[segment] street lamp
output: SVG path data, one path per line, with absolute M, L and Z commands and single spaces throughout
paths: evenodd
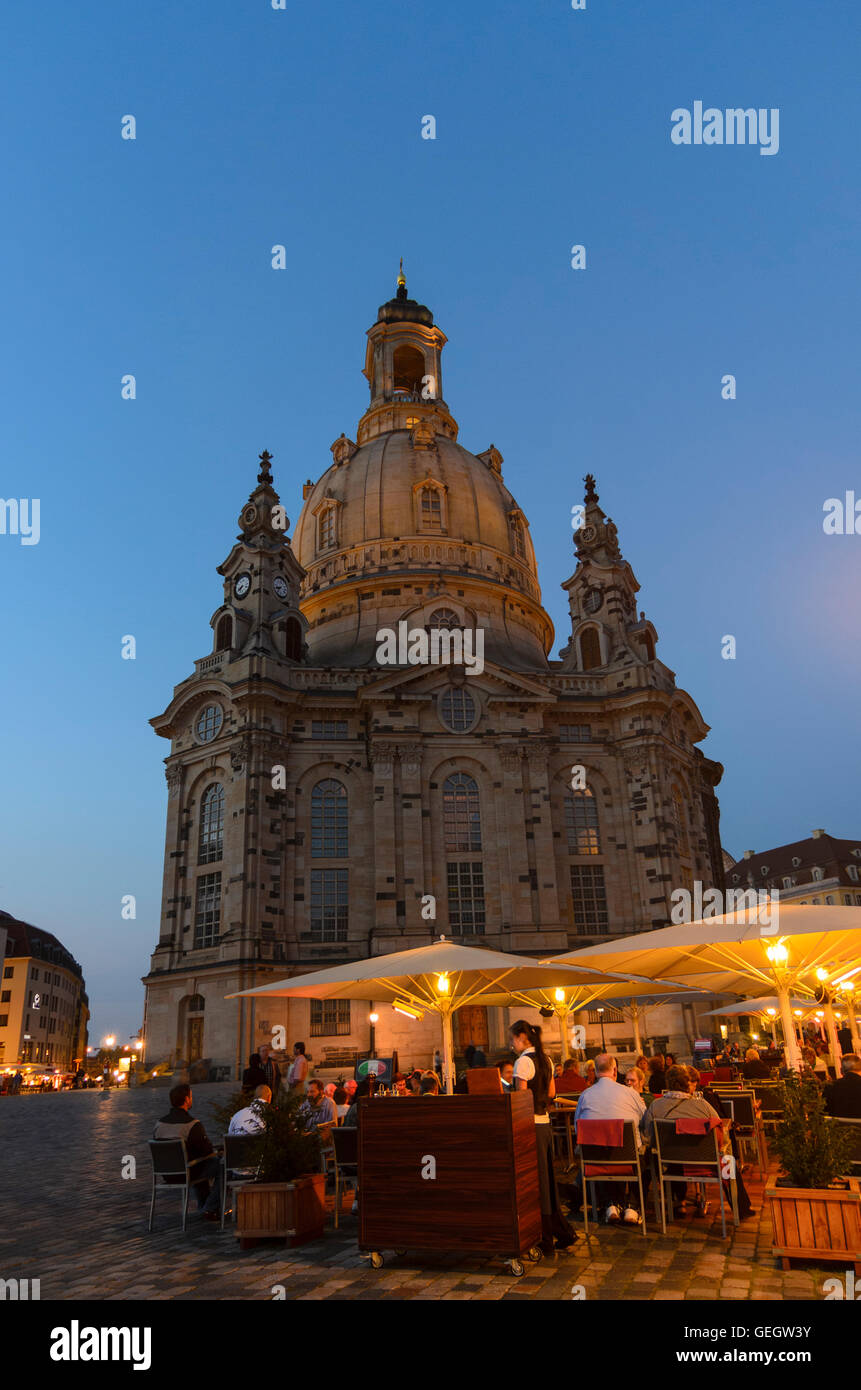
M 606 1051 L 604 1028 L 604 1021 L 603 1017 L 604 1013 L 604 1008 L 599 1006 L 597 1010 L 601 1029 L 602 1048 L 602 1052 Z
M 371 1058 L 376 1058 L 376 1053 L 375 1026 L 380 1016 L 373 1010 L 369 1013 L 369 1050 Z

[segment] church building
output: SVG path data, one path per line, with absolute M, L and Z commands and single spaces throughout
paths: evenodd
M 470 453 L 444 397 L 442 355 L 447 340 L 429 309 L 409 297 L 402 273 L 395 297 L 383 305 L 367 335 L 364 369 L 371 397 L 353 438 L 339 434 L 328 469 L 304 487 L 302 509 L 291 535 L 265 450 L 231 550 L 217 570 L 222 582 L 207 649 L 152 726 L 167 741 L 167 822 L 160 934 L 146 979 L 146 1063 L 207 1061 L 234 1077 L 279 1023 L 317 1059 L 369 1047 L 369 1002 L 226 999 L 226 995 L 291 975 L 447 938 L 530 956 L 547 956 L 669 922 L 669 895 L 678 887 L 724 886 L 716 787 L 724 770 L 698 747 L 709 731 L 698 708 L 657 655 L 658 632 L 636 603 L 639 586 L 588 474 L 581 523 L 573 534 L 576 566 L 567 581 L 571 635 L 553 660 L 554 627 L 544 609 L 528 518 L 504 483 L 502 453 L 493 445 Z M 483 663 L 381 661 L 378 633 L 482 634 Z M 380 1005 L 375 1042 L 380 1056 L 397 1047 L 402 1063 L 426 1064 L 439 1038 L 435 1016 L 418 1023 Z M 501 1008 L 455 1013 L 455 1044 L 502 1047 L 508 1019 Z

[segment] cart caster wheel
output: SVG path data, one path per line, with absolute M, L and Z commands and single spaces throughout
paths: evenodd
M 375 1251 L 370 1254 L 370 1264 L 372 1268 L 379 1269 L 383 1267 L 385 1262 L 383 1255 L 379 1252 Z
M 539 1263 L 543 1258 L 543 1252 L 539 1246 L 533 1246 L 526 1252 L 526 1258 L 533 1263 Z
M 394 1252 L 396 1256 L 401 1257 L 405 1256 L 407 1252 L 406 1253 L 406 1248 L 396 1248 Z
M 524 1266 L 519 1259 L 515 1259 L 508 1262 L 508 1267 L 512 1276 L 519 1278 L 523 1276 L 525 1272 Z

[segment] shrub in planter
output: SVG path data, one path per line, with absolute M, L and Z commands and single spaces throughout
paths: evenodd
M 781 1171 L 789 1186 L 801 1188 L 826 1188 L 846 1171 L 852 1148 L 851 1138 L 827 1118 L 824 1098 L 816 1079 L 803 1077 L 789 1077 L 783 1084 L 785 1103 L 784 1115 L 778 1126 L 772 1146 L 780 1159 Z
M 827 1118 L 822 1093 L 813 1077 L 791 1077 L 784 1083 L 785 1111 L 772 1144 L 780 1160 L 782 1178 L 767 1187 L 766 1195 L 770 1203 L 774 1233 L 773 1253 L 781 1255 L 784 1268 L 789 1268 L 790 1257 L 838 1261 L 854 1265 L 856 1274 L 861 1273 L 861 1193 L 833 1184 L 847 1169 L 853 1142 L 844 1129 Z
M 315 1238 L 323 1232 L 325 1177 L 320 1170 L 320 1139 L 316 1131 L 305 1130 L 305 1117 L 299 1114 L 304 1098 L 286 1094 L 276 1104 L 260 1107 L 264 1127 L 252 1151 L 252 1160 L 260 1165 L 255 1180 L 236 1191 L 237 1215 L 237 1233 L 243 1245 L 251 1239 L 266 1236 L 284 1236 L 293 1245 Z M 215 1112 L 225 1128 L 234 1113 L 249 1102 L 238 1092 Z

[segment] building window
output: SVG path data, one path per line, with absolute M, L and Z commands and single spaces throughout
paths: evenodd
M 11 1002 L 11 990 L 4 990 L 0 995 L 0 1003 L 6 1003 Z
M 812 877 L 814 881 L 821 881 L 824 877 L 824 871 L 819 867 L 813 869 L 812 873 Z
M 345 787 L 336 779 L 325 779 L 314 786 L 311 799 L 311 857 L 343 858 L 348 856 L 348 799 Z
M 335 1036 L 349 1036 L 351 1032 L 351 1008 L 349 1000 L 312 1000 L 310 1002 L 310 1035 L 314 1037 Z
M 298 618 L 290 616 L 284 624 L 285 655 L 288 659 L 297 661 L 301 660 L 303 644 L 302 628 Z
M 327 942 L 346 941 L 348 932 L 348 869 L 316 869 L 311 871 L 311 899 L 310 928 L 312 940 L 322 943 Z
M 601 853 L 599 822 L 595 796 L 589 787 L 565 793 L 565 820 L 569 853 L 575 854 L 590 855 Z
M 199 876 L 197 883 L 197 892 L 194 931 L 194 949 L 211 946 L 217 942 L 219 934 L 220 918 L 221 872 Z
M 562 741 L 581 743 L 592 742 L 591 726 L 585 725 L 577 725 L 563 724 L 558 726 L 557 737 Z
M 602 934 L 608 931 L 608 915 L 603 866 L 581 866 L 571 865 L 570 870 L 574 927 L 577 934 Z
M 445 850 L 451 852 L 480 852 L 482 848 L 479 796 L 478 787 L 474 779 L 465 774 L 454 774 L 446 779 L 443 789 L 443 821 Z
M 449 923 L 450 930 L 457 935 L 483 935 L 485 931 L 485 910 L 483 868 L 482 863 L 462 862 L 458 863 L 447 863 L 447 880 Z
M 201 813 L 198 864 L 204 864 L 221 860 L 223 853 L 224 798 L 224 787 L 220 784 L 211 784 L 204 792 L 201 802 Z
M 8 1014 L 0 1014 L 0 1027 L 4 1027 L 8 1026 Z
M 447 608 L 435 610 L 431 615 L 427 625 L 429 630 L 450 629 L 458 629 L 460 626 L 460 620 L 458 614 L 452 610 Z
M 440 699 L 440 714 L 443 723 L 453 732 L 462 732 L 471 728 L 476 719 L 476 707 L 472 696 L 462 687 L 448 687 Z
M 318 521 L 318 550 L 323 551 L 332 548 L 336 545 L 337 534 L 336 519 L 336 507 L 328 506 L 320 513 Z
M 678 786 L 673 786 L 671 796 L 673 820 L 676 832 L 678 847 L 680 854 L 689 855 L 689 839 L 681 792 Z
M 519 518 L 516 517 L 511 520 L 511 534 L 512 546 L 515 556 L 521 559 L 525 559 L 525 544 L 523 524 Z
M 312 721 L 311 730 L 311 738 L 324 740 L 337 739 L 344 739 L 348 737 L 348 722 L 337 720 Z
M 216 628 L 216 653 L 230 649 L 232 645 L 232 639 L 233 625 L 232 618 L 229 614 L 225 614 L 220 618 Z
M 588 627 L 581 632 L 580 639 L 581 667 L 585 671 L 600 667 L 602 663 L 601 657 L 600 640 L 598 629 L 594 627 Z
M 421 489 L 421 502 L 420 513 L 422 530 L 442 531 L 442 507 L 440 491 L 436 487 L 426 486 Z
M 789 876 L 784 876 L 782 882 L 783 880 L 783 889 L 791 889 L 794 885 L 794 879 Z
M 850 879 L 854 882 L 858 882 L 858 868 L 854 865 L 849 865 L 847 868 L 847 872 Z
M 834 905 L 834 897 L 831 895 L 826 895 L 825 900 L 825 905 Z
M 4 968 L 3 977 L 5 979 L 10 979 L 14 977 L 14 966 L 7 966 Z
M 223 712 L 218 705 L 213 704 L 204 708 L 200 714 L 196 724 L 196 732 L 198 740 L 202 743 L 208 743 L 216 737 L 223 723 Z

